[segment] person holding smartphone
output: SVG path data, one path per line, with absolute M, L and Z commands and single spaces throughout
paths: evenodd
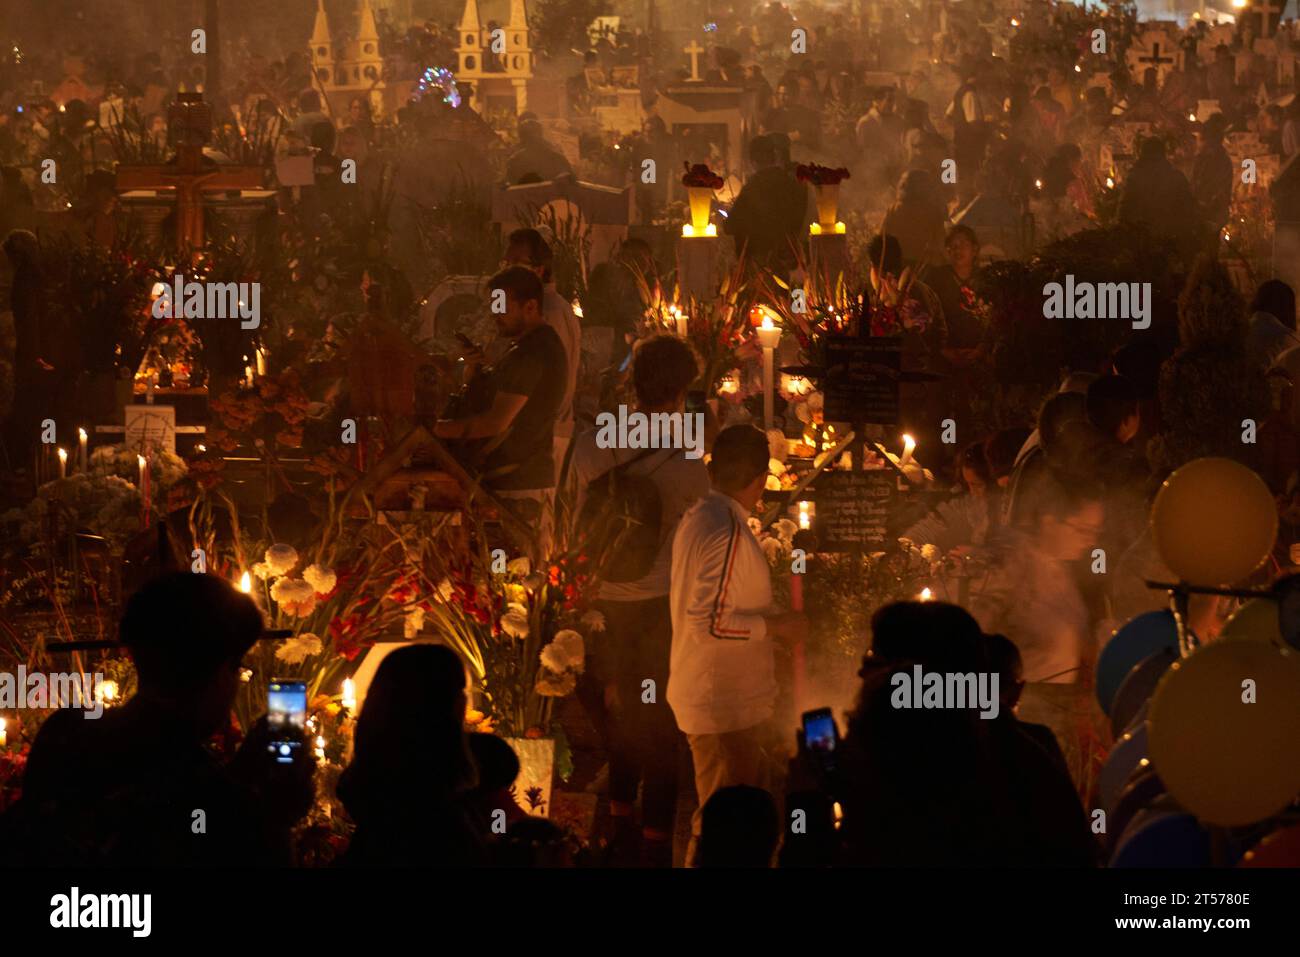
M 229 729 L 243 656 L 263 634 L 262 615 L 252 600 L 215 575 L 178 572 L 164 575 L 143 586 L 128 602 L 120 624 L 120 636 L 135 663 L 139 690 L 124 705 L 106 710 L 98 720 L 84 720 L 86 711 L 59 709 L 44 723 L 30 751 L 22 799 L 0 818 L 0 864 L 35 866 L 284 866 L 290 863 L 290 829 L 312 806 L 315 762 L 307 758 L 280 764 L 268 749 L 271 739 L 264 719 L 254 726 L 231 761 L 216 760 L 206 746 L 215 733 Z M 275 735 L 287 742 L 302 736 L 286 726 Z

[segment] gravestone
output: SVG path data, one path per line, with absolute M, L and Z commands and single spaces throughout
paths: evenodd
M 1158 85 L 1163 86 L 1167 75 L 1182 68 L 1184 54 L 1175 40 L 1164 31 L 1148 29 L 1136 39 L 1126 52 L 1126 59 L 1131 75 L 1140 83 L 1147 69 L 1155 69 Z

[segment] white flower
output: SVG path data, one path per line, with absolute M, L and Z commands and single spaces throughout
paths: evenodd
M 512 560 L 507 563 L 507 572 L 512 576 L 518 578 L 523 578 L 529 576 L 531 569 L 531 564 L 530 560 L 526 555 Z
M 780 476 L 786 471 L 784 461 L 774 457 L 769 459 L 768 468 L 769 475 Z
M 798 525 L 793 521 L 787 518 L 783 518 L 776 521 L 772 526 L 772 530 L 777 537 L 787 546 L 791 544 L 793 537 L 798 530 Z
M 413 608 L 407 611 L 404 621 L 404 637 L 408 639 L 412 639 L 416 637 L 423 628 L 425 615 L 424 611 L 419 608 Z
M 444 578 L 437 586 L 436 590 L 439 597 L 442 601 L 449 601 L 454 593 L 454 589 L 452 584 L 448 578 Z
M 541 696 L 556 697 L 566 696 L 574 691 L 576 687 L 576 676 L 572 671 L 557 675 L 544 671 L 539 673 L 535 686 L 536 693 Z
M 299 560 L 299 555 L 293 546 L 286 544 L 272 544 L 265 553 L 264 560 L 270 576 L 278 576 L 287 575 L 297 564 Z
M 287 639 L 276 649 L 275 658 L 290 664 L 300 664 L 307 658 L 320 653 L 323 647 L 321 640 L 315 635 L 311 633 L 304 633 L 291 638 Z
M 316 605 L 316 593 L 314 588 L 302 579 L 288 578 L 279 578 L 271 587 L 271 597 L 286 614 L 304 617 L 312 613 Z
M 789 444 L 783 432 L 777 429 L 768 429 L 767 434 L 770 458 L 783 464 L 788 460 Z
M 748 526 L 751 532 L 756 536 L 762 531 L 762 524 L 760 520 L 753 516 L 749 516 L 747 519 Z
M 766 491 L 781 491 L 781 480 L 775 475 L 769 474 L 766 478 L 764 487 Z
M 603 614 L 599 611 L 593 609 L 584 614 L 580 620 L 581 624 L 592 632 L 597 633 L 603 633 L 606 628 L 606 622 Z
M 783 544 L 779 538 L 769 536 L 761 540 L 760 544 L 768 562 L 773 564 L 779 560 L 784 550 Z
M 303 579 L 312 586 L 317 594 L 327 595 L 336 587 L 337 577 L 334 570 L 317 564 L 312 564 L 305 569 L 302 574 Z
M 507 611 L 502 616 L 500 620 L 500 627 L 506 634 L 519 639 L 527 639 L 529 632 L 529 623 L 526 611 L 516 603 L 511 603 Z
M 582 671 L 585 663 L 585 648 L 582 634 L 568 628 L 556 633 L 553 639 L 541 652 L 540 659 L 543 665 L 552 671 L 559 672 L 567 670 Z

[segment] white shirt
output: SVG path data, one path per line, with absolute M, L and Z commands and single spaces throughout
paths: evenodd
M 574 398 L 579 369 L 582 340 L 581 325 L 570 304 L 561 297 L 552 283 L 544 286 L 543 319 L 559 336 L 565 350 L 568 365 L 566 389 L 554 425 L 555 438 L 572 438 L 574 430 Z
M 687 459 L 682 449 L 657 450 L 644 455 L 645 450 L 626 448 L 601 449 L 597 444 L 598 429 L 590 429 L 578 436 L 575 443 L 571 468 L 576 479 L 579 496 L 577 507 L 580 512 L 587 487 L 594 479 L 615 467 L 640 456 L 644 456 L 627 470 L 633 474 L 649 476 L 659 492 L 662 541 L 653 566 L 645 576 L 637 581 L 621 583 L 600 582 L 598 598 L 610 601 L 635 601 L 658 597 L 669 594 L 673 539 L 676 526 L 688 508 L 710 491 L 709 477 L 702 459 Z
M 774 667 L 774 647 L 763 616 L 772 602 L 769 566 L 740 505 L 729 496 L 713 491 L 689 509 L 680 522 L 673 542 L 670 599 L 673 632 L 667 698 L 681 730 L 687 734 L 719 734 L 753 727 L 772 717 L 777 691 Z

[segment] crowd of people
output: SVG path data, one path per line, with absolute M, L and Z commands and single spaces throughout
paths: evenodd
M 490 343 L 459 337 L 455 396 L 423 422 L 524 525 L 543 526 L 557 495 L 572 494 L 576 514 L 623 482 L 656 499 L 654 536 L 593 598 L 606 628 L 590 645 L 578 695 L 608 763 L 608 818 L 588 845 L 520 809 L 513 790 L 519 760 L 502 739 L 464 728 L 471 689 L 465 663 L 449 648 L 419 643 L 384 658 L 357 717 L 351 758 L 335 789 L 356 830 L 336 861 L 343 866 L 671 866 L 686 760 L 693 769 L 695 808 L 685 862 L 696 867 L 944 866 L 1098 866 L 1107 855 L 1083 808 L 1110 735 L 1093 700 L 1092 670 L 1105 637 L 1121 622 L 1166 603 L 1145 581 L 1167 579 L 1146 521 L 1160 482 L 1199 456 L 1229 457 L 1257 471 L 1277 499 L 1284 530 L 1300 519 L 1300 347 L 1294 289 L 1281 278 L 1245 278 L 1224 253 L 1239 171 L 1224 145 L 1229 131 L 1255 133 L 1284 168 L 1300 150 L 1300 107 L 1254 97 L 1263 66 L 1241 73 L 1230 58 L 1255 38 L 1244 25 L 1234 47 L 1195 52 L 1209 24 L 1190 29 L 1180 66 L 1135 75 L 1120 58 L 1089 53 L 1093 27 L 1114 25 L 1111 44 L 1135 40 L 1133 20 L 1036 2 L 1008 26 L 995 3 L 880 4 L 874 21 L 814 6 L 806 19 L 779 3 L 713 5 L 704 81 L 743 88 L 755 120 L 718 202 L 718 222 L 750 278 L 802 276 L 815 199 L 801 163 L 845 168 L 840 204 L 859 244 L 843 282 L 903 325 L 902 367 L 927 382 L 904 384 L 899 425 L 946 496 L 892 530 L 972 586 L 963 602 L 891 601 L 873 615 L 858 686 L 833 758 L 776 728 L 781 662 L 809 637 L 809 615 L 774 604 L 771 566 L 750 521 L 770 482 L 773 446 L 756 396 L 707 406 L 706 462 L 681 448 L 611 448 L 597 440 L 594 417 L 624 401 L 646 415 L 685 413 L 703 372 L 700 355 L 651 316 L 664 299 L 676 190 L 638 177 L 647 157 L 725 166 L 725 150 L 698 130 L 669 130 L 654 106 L 687 72 L 647 30 L 596 39 L 583 66 L 641 65 L 643 130 L 586 132 L 575 155 L 551 141 L 556 126 L 530 110 L 502 123 L 431 99 L 378 118 L 366 96 L 330 116 L 304 51 L 269 57 L 249 38 L 236 43 L 209 159 L 222 164 L 254 128 L 273 145 L 264 159 L 311 151 L 317 185 L 280 191 L 281 213 L 311 229 L 359 201 L 338 183 L 345 157 L 396 190 L 387 221 L 409 261 L 418 199 L 449 203 L 456 192 L 579 176 L 634 190 L 645 222 L 571 282 L 563 238 L 542 224 L 506 231 L 488 289 L 503 296 Z M 276 762 L 261 723 L 224 764 L 204 744 L 228 730 L 243 657 L 264 634 L 257 605 L 215 576 L 170 574 L 132 594 L 119 625 L 140 681 L 135 696 L 94 723 L 56 712 L 32 745 L 20 801 L 0 817 L 0 863 L 110 866 L 284 864 L 318 786 L 312 761 Z M 104 173 L 128 139 L 139 157 L 168 145 L 165 96 L 177 82 L 202 82 L 185 58 L 149 50 L 130 57 L 101 53 L 48 93 L 0 85 L 0 213 L 14 334 L 6 443 L 14 462 L 79 357 L 45 296 L 56 278 L 41 275 L 41 213 L 90 242 L 109 242 L 117 194 Z M 1038 349 L 1044 276 L 1088 250 L 1095 275 L 1144 278 L 1138 247 L 1161 260 L 1154 323 L 1052 332 L 1052 349 Z M 892 701 L 895 676 L 925 671 L 999 676 L 1000 708 L 992 721 L 966 709 L 900 710 Z M 403 32 L 384 23 L 385 47 L 407 67 L 452 57 L 452 31 L 429 24 Z M 61 212 L 35 187 L 45 158 L 83 173 Z M 1225 597 L 1193 598 L 1187 626 L 1211 642 L 1231 608 Z M 1120 170 L 1098 166 L 1117 126 L 1151 124 Z M 372 284 L 413 316 L 418 263 Z M 591 117 L 583 70 L 567 82 L 569 121 Z M 788 42 L 807 23 L 806 53 Z

